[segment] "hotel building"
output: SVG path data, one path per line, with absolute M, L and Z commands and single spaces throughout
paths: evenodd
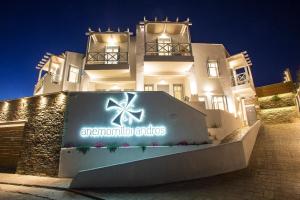
M 67 51 L 59 55 L 55 55 L 47 53 L 38 65 L 39 77 L 34 89 L 34 95 L 40 95 L 63 91 L 162 91 L 196 108 L 204 110 L 224 110 L 241 119 L 245 125 L 252 124 L 256 119 L 256 115 L 252 113 L 255 108 L 253 102 L 255 91 L 251 69 L 252 64 L 246 51 L 230 55 L 223 44 L 196 43 L 192 41 L 190 30 L 192 24 L 188 19 L 184 21 L 166 19 L 162 21 L 156 19 L 150 20 L 145 19 L 137 24 L 135 35 L 128 30 L 124 31 L 117 30 L 97 31 L 90 30 L 86 33 L 87 37 L 86 53 L 78 53 Z

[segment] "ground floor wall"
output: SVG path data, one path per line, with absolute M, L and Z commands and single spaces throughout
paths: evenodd
M 10 122 L 8 121 L 26 121 L 23 132 L 23 143 L 17 165 L 17 173 L 24 174 L 38 175 L 57 176 L 58 172 L 59 160 L 64 122 L 64 114 L 67 96 L 61 92 L 49 95 L 39 96 L 8 101 L 4 101 L 0 102 L 0 121 Z

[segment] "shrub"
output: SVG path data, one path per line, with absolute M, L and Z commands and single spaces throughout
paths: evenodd
M 120 146 L 116 143 L 110 143 L 112 144 L 108 144 L 107 147 L 110 152 L 115 152 L 119 147 Z
M 280 101 L 281 99 L 278 95 L 274 95 L 271 99 L 273 101 Z
M 76 150 L 84 154 L 85 154 L 90 150 L 90 146 L 86 145 L 81 145 L 83 146 L 76 147 Z
M 146 146 L 147 145 L 143 144 L 138 145 L 140 146 L 143 152 L 146 150 Z

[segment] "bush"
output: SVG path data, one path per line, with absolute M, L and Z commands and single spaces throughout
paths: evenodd
M 143 152 L 146 150 L 146 146 L 147 145 L 143 144 L 138 145 L 140 146 Z
M 281 99 L 278 95 L 274 95 L 271 99 L 273 101 L 280 101 Z
M 90 150 L 90 146 L 86 145 L 81 145 L 83 146 L 76 147 L 76 150 L 84 154 L 85 154 Z
M 110 143 L 112 144 L 108 144 L 107 147 L 110 152 L 115 152 L 119 147 L 120 146 L 116 143 Z

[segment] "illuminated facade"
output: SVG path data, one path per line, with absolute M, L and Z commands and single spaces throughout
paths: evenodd
M 253 110 L 254 105 L 247 101 L 255 96 L 255 92 L 251 69 L 251 61 L 245 51 L 231 56 L 222 44 L 192 43 L 190 32 L 191 23 L 188 19 L 184 21 L 171 21 L 167 19 L 160 21 L 156 19 L 152 21 L 144 19 L 136 27 L 135 36 L 128 30 L 123 32 L 119 30 L 113 31 L 109 29 L 105 32 L 89 30 L 86 34 L 88 38 L 87 46 L 85 54 L 70 52 L 66 52 L 59 56 L 50 54 L 45 55 L 38 66 L 40 70 L 38 81 L 34 90 L 34 95 L 63 91 L 163 91 L 193 106 L 200 105 L 205 109 L 218 109 L 227 111 L 241 118 L 247 125 L 248 117 L 248 109 Z

